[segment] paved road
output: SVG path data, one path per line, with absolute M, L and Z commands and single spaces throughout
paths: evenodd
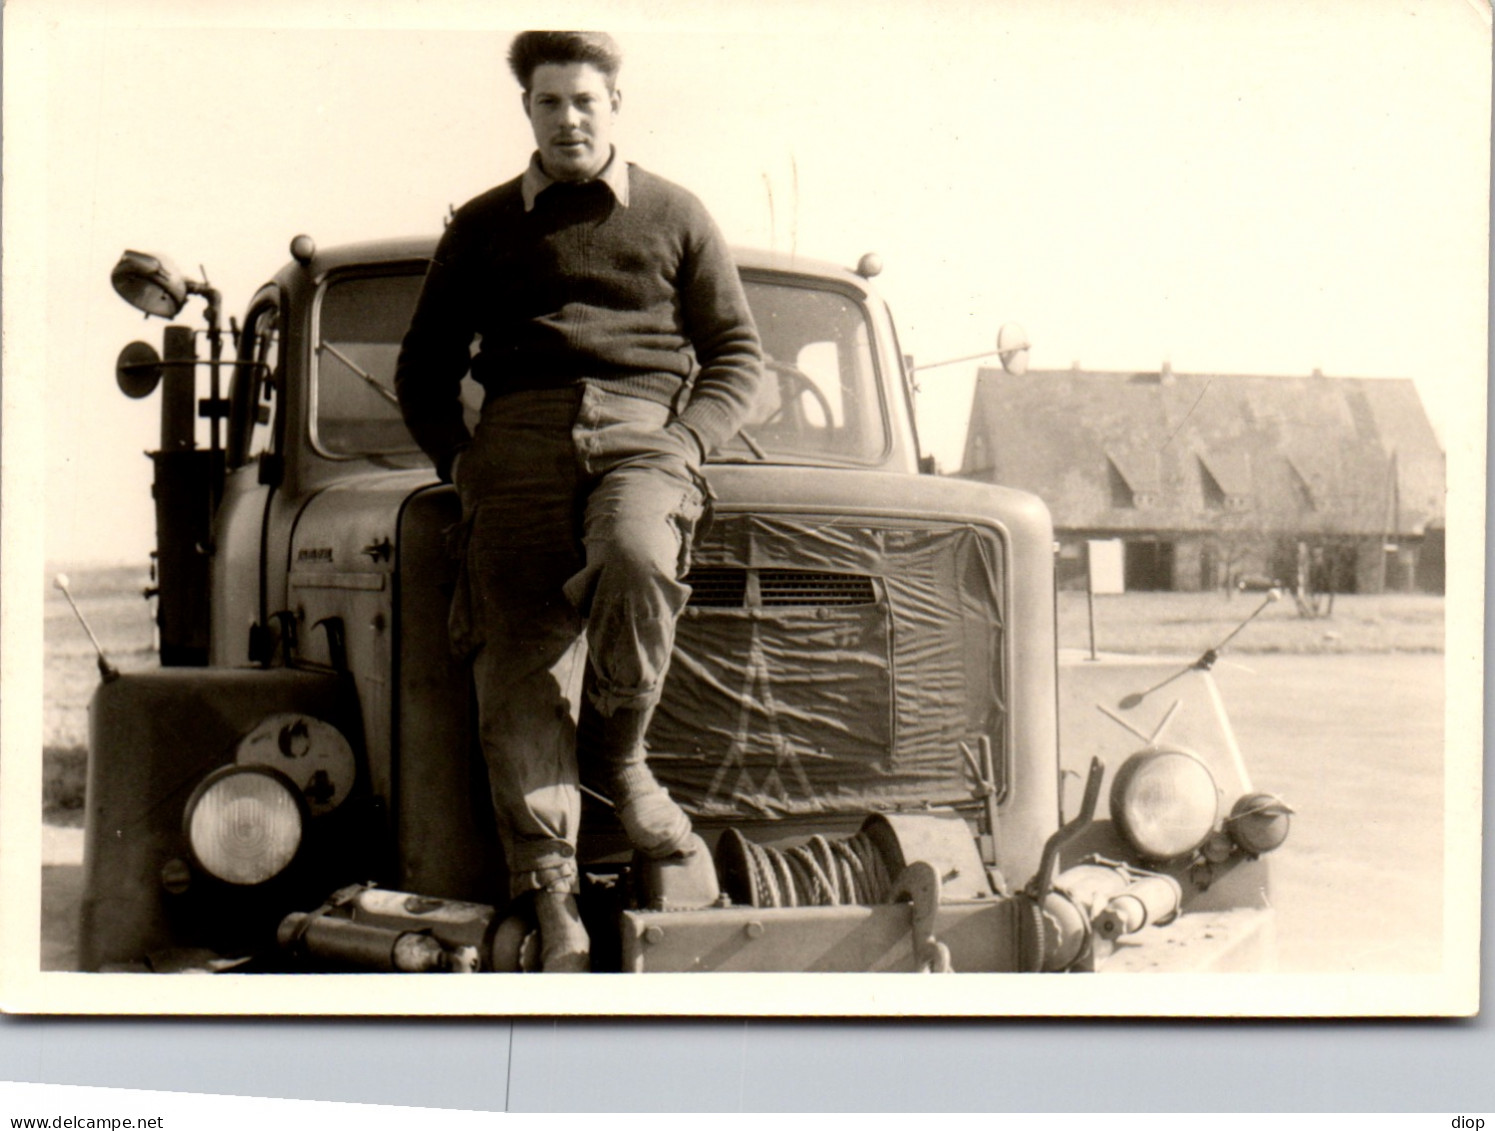
M 1274 899 L 1279 911 L 1280 969 L 1284 972 L 1419 972 L 1436 970 L 1441 960 L 1443 837 L 1443 656 L 1437 655 L 1300 656 L 1254 655 L 1242 660 L 1251 670 L 1224 663 L 1215 670 L 1256 787 L 1280 793 L 1297 811 L 1290 840 L 1274 860 Z M 47 830 L 43 874 L 43 969 L 72 969 L 75 959 L 75 927 L 80 887 L 81 836 L 77 830 Z
M 1278 792 L 1298 811 L 1289 841 L 1274 860 L 1273 892 L 1279 915 L 1280 968 L 1285 972 L 1429 972 L 1438 970 L 1442 956 L 1444 825 L 1444 662 L 1441 654 L 1326 657 L 1253 655 L 1240 658 L 1255 674 L 1225 663 L 1215 673 L 1257 787 Z

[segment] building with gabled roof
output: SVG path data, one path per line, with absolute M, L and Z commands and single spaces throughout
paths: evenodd
M 1300 569 L 1309 570 L 1314 586 L 1344 593 L 1419 588 L 1442 590 L 1445 459 L 1411 380 L 1173 373 L 1166 365 L 1157 373 L 1030 371 L 1019 377 L 991 367 L 980 369 L 960 476 L 1017 487 L 1040 495 L 1051 509 L 1060 546 L 1061 581 L 1083 576 L 1086 542 L 1118 539 L 1123 545 L 1127 588 L 1194 589 L 1230 584 L 1252 575 L 1292 583 Z

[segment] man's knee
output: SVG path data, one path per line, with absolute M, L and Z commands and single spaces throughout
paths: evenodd
M 613 528 L 602 538 L 589 545 L 589 558 L 596 561 L 601 568 L 613 574 L 620 584 L 639 586 L 654 584 L 661 578 L 675 581 L 680 557 L 680 530 L 671 523 L 641 524 Z
M 599 627 L 610 634 L 622 631 L 626 639 L 635 635 L 642 622 L 666 620 L 672 623 L 686 604 L 691 590 L 678 580 L 673 556 L 664 559 L 646 543 L 630 541 L 599 550 L 582 573 L 567 583 L 566 591 L 589 622 L 589 633 L 594 639 Z

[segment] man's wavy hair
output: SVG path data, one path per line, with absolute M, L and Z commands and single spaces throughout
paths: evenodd
M 609 90 L 613 89 L 622 61 L 621 51 L 611 36 L 602 32 L 576 31 L 524 31 L 514 38 L 508 54 L 508 63 L 516 79 L 526 93 L 530 91 L 535 68 L 545 64 L 587 63 L 596 67 L 605 77 Z

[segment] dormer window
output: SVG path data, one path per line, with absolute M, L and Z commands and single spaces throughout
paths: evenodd
M 1243 455 L 1212 453 L 1197 456 L 1196 460 L 1200 475 L 1201 494 L 1206 509 L 1240 512 L 1249 509 L 1251 497 L 1251 480 L 1248 459 Z
M 1111 450 L 1106 452 L 1110 507 L 1117 509 L 1135 509 L 1155 507 L 1160 497 L 1160 478 L 1156 453 L 1133 453 Z

